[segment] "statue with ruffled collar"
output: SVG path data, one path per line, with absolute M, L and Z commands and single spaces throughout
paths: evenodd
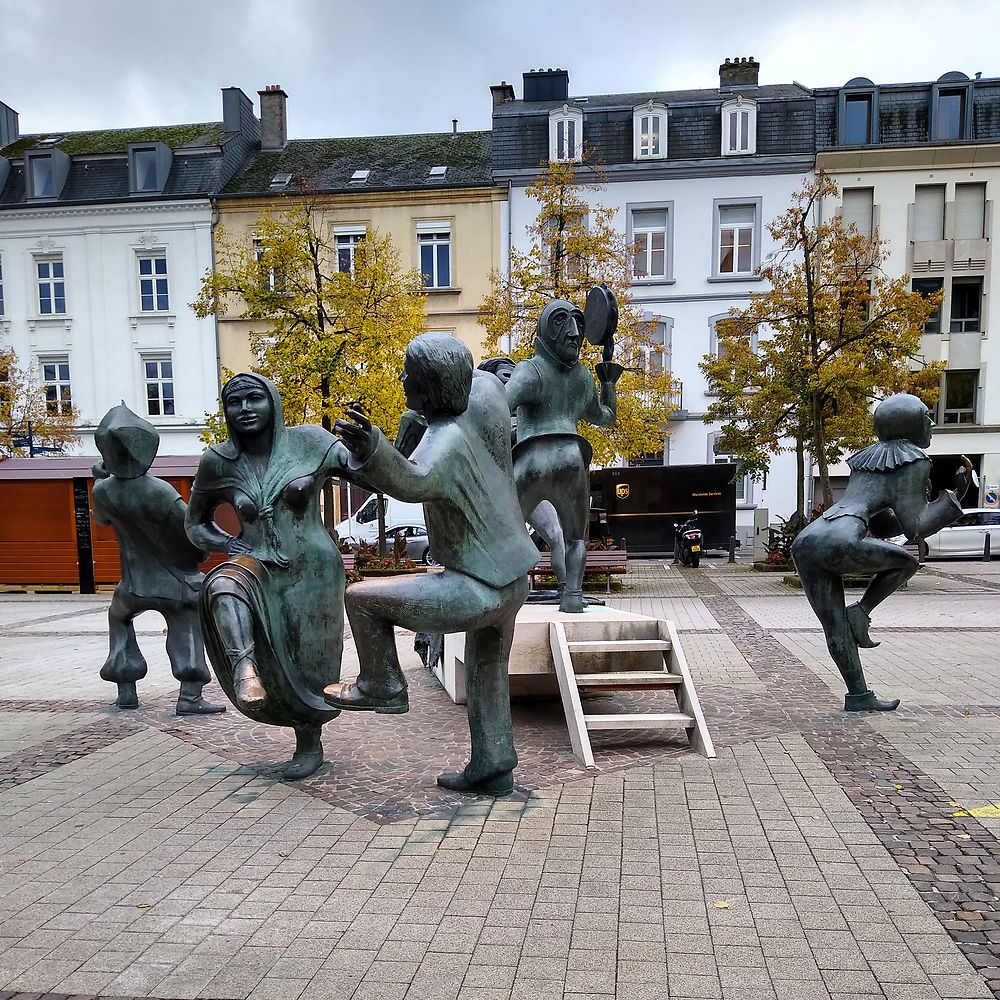
M 878 441 L 848 459 L 851 474 L 843 497 L 803 530 L 792 545 L 792 556 L 806 596 L 823 627 L 829 650 L 846 684 L 845 711 L 891 711 L 898 707 L 899 699 L 881 700 L 868 687 L 858 649 L 878 646 L 869 636 L 870 615 L 878 605 L 907 582 L 919 567 L 916 557 L 886 538 L 903 532 L 909 540 L 922 539 L 957 521 L 963 513 L 961 501 L 971 481 L 972 465 L 964 455 L 955 477 L 955 489 L 941 491 L 936 500 L 927 500 L 931 462 L 924 449 L 930 445 L 933 423 L 929 410 L 918 397 L 900 392 L 882 401 L 875 410 L 873 423 Z M 845 607 L 844 575 L 872 575 L 862 599 Z

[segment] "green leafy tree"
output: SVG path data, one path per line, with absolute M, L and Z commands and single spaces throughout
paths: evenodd
M 328 429 L 353 404 L 361 402 L 376 425 L 394 429 L 406 405 L 399 379 L 407 343 L 425 329 L 425 297 L 420 272 L 404 269 L 390 237 L 372 229 L 347 252 L 330 244 L 322 211 L 313 204 L 302 204 L 278 215 L 262 212 L 252 233 L 238 234 L 217 228 L 215 268 L 205 274 L 198 299 L 192 305 L 198 316 L 234 314 L 251 323 L 250 346 L 255 359 L 254 370 L 270 378 L 278 387 L 288 424 L 318 422 Z M 225 432 L 221 413 L 208 417 L 208 438 Z M 333 519 L 332 486 L 328 483 L 325 510 L 328 526 Z
M 636 249 L 612 225 L 615 210 L 585 201 L 583 193 L 603 191 L 601 174 L 586 163 L 551 162 L 525 192 L 539 203 L 538 214 L 528 233 L 533 243 L 524 251 L 511 248 L 509 273 L 492 272 L 491 291 L 481 304 L 479 322 L 486 328 L 485 349 L 489 354 L 506 353 L 517 361 L 532 356 L 537 317 L 547 302 L 558 297 L 583 308 L 587 294 L 597 283 L 605 283 L 618 299 L 619 322 L 615 340 L 615 360 L 627 369 L 618 384 L 616 425 L 611 428 L 580 427 L 580 432 L 592 443 L 596 464 L 609 464 L 617 458 L 630 459 L 662 450 L 668 418 L 677 407 L 677 388 L 665 363 L 664 348 L 651 339 L 654 328 L 631 301 L 632 273 Z M 581 360 L 591 368 L 601 359 L 601 350 L 585 342 Z
M 817 208 L 823 200 L 838 197 L 838 188 L 822 171 L 795 195 L 793 204 L 768 227 L 778 246 L 759 272 L 769 285 L 768 291 L 751 295 L 750 305 L 717 324 L 719 356 L 707 355 L 700 366 L 717 394 L 703 419 L 724 424 L 718 448 L 739 458 L 739 474 L 762 475 L 771 455 L 794 448 L 798 462 L 797 513 L 803 515 L 806 454 L 816 462 L 824 505 L 833 501 L 828 468 L 846 453 L 870 444 L 872 402 L 896 391 L 911 391 L 932 404 L 937 399 L 942 363 L 925 363 L 919 354 L 923 326 L 940 306 L 941 293 L 926 297 L 908 289 L 909 276 L 889 277 L 884 272 L 885 241 L 864 235 L 837 214 L 816 223 Z
M 49 399 L 35 372 L 19 365 L 15 352 L 9 348 L 0 348 L 0 458 L 29 457 L 29 434 L 34 447 L 64 449 L 79 440 L 75 428 L 80 415 L 69 399 Z

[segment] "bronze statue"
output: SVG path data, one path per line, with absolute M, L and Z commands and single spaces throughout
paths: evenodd
M 612 426 L 616 418 L 616 385 L 624 369 L 613 361 L 613 336 L 617 321 L 617 306 L 611 293 L 601 285 L 588 295 L 588 318 L 569 301 L 553 300 L 544 307 L 538 319 L 534 357 L 518 363 L 506 387 L 508 405 L 517 418 L 517 440 L 513 452 L 515 480 L 524 517 L 550 545 L 552 569 L 558 580 L 560 611 L 582 613 L 585 603 L 581 587 L 585 567 L 589 501 L 588 471 L 592 453 L 589 443 L 576 432 L 580 419 L 597 426 Z M 591 374 L 579 361 L 584 333 L 591 342 L 603 344 L 603 361 L 595 366 L 601 388 L 599 397 Z
M 872 610 L 911 578 L 920 565 L 913 555 L 885 538 L 904 532 L 909 540 L 921 539 L 956 521 L 962 514 L 961 500 L 969 485 L 972 467 L 966 458 L 956 473 L 955 490 L 943 490 L 934 501 L 928 502 L 927 493 L 931 462 L 924 450 L 930 444 L 933 422 L 926 406 L 917 396 L 899 393 L 886 399 L 874 411 L 874 428 L 879 441 L 848 459 L 851 475 L 843 498 L 804 528 L 792 544 L 792 557 L 808 601 L 822 624 L 830 653 L 849 689 L 844 701 L 846 711 L 892 711 L 900 705 L 898 699 L 881 700 L 868 687 L 858 649 L 878 646 L 868 635 Z M 861 599 L 845 608 L 844 575 L 874 575 Z
M 517 758 L 513 741 L 508 682 L 508 662 L 515 618 L 528 592 L 527 571 L 538 559 L 525 527 L 512 477 L 509 413 L 501 384 L 491 373 L 474 372 L 472 354 L 459 340 L 446 334 L 425 334 L 414 339 L 407 347 L 403 377 L 407 405 L 424 416 L 428 426 L 408 459 L 390 444 L 359 410 L 350 410 L 351 421 L 337 421 L 336 429 L 352 454 L 350 467 L 360 470 L 367 482 L 401 500 L 423 502 L 431 550 L 444 572 L 355 583 L 347 590 L 346 607 L 359 654 L 360 674 L 357 683 L 329 685 L 324 696 L 336 708 L 394 714 L 408 711 L 407 685 L 398 660 L 393 631 L 395 625 L 422 632 L 466 632 L 467 705 L 472 745 L 471 761 L 462 772 L 441 774 L 437 784 L 453 790 L 503 796 L 511 791 Z
M 285 427 L 279 394 L 268 378 L 246 373 L 233 377 L 221 390 L 229 439 L 206 450 L 200 462 L 188 510 L 187 531 L 193 543 L 205 548 L 227 552 L 230 557 L 207 575 L 202 592 L 201 620 L 210 659 L 223 690 L 245 716 L 266 724 L 294 728 L 297 748 L 283 775 L 291 781 L 309 776 L 322 764 L 321 726 L 339 714 L 323 701 L 322 688 L 339 678 L 343 647 L 343 598 L 346 581 L 342 557 L 321 522 L 319 502 L 323 483 L 329 476 L 340 473 L 347 456 L 344 445 L 320 426 Z M 232 537 L 213 521 L 214 512 L 223 502 L 234 506 L 242 531 Z
M 166 650 L 173 675 L 181 684 L 176 709 L 178 715 L 219 713 L 226 707 L 203 700 L 202 688 L 212 680 L 205 659 L 198 614 L 198 596 L 204 578 L 198 567 L 207 555 L 191 544 L 183 531 L 187 505 L 171 485 L 148 473 L 160 443 L 156 427 L 132 412 L 124 403 L 111 409 L 101 421 L 94 438 L 103 460 L 94 467 L 93 514 L 96 523 L 113 527 L 120 551 L 121 575 L 109 609 L 110 654 L 101 670 L 101 677 L 118 685 L 118 708 L 137 708 L 136 682 L 147 674 L 147 664 L 137 643 L 133 619 L 144 611 L 157 611 L 165 618 L 167 629 Z

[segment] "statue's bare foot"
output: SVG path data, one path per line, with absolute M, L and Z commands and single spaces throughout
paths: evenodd
M 134 709 L 139 706 L 139 702 L 135 682 L 118 682 L 118 695 L 115 705 L 121 709 Z
M 266 692 L 258 676 L 254 662 L 247 657 L 235 666 L 233 674 L 235 698 L 240 708 L 247 709 L 259 709 L 265 705 L 267 698 Z
M 876 648 L 881 644 L 872 640 L 869 634 L 870 622 L 870 617 L 864 608 L 860 603 L 855 603 L 846 609 L 848 621 L 855 640 L 859 648 Z
M 873 691 L 869 690 L 860 694 L 846 694 L 845 699 L 845 711 L 853 712 L 870 711 L 894 711 L 900 704 L 899 699 L 885 700 L 878 698 Z
M 513 771 L 507 771 L 480 781 L 471 781 L 467 778 L 466 773 L 462 772 L 445 772 L 437 777 L 437 784 L 441 787 L 446 789 L 465 793 L 487 795 L 497 797 L 510 794 L 513 790 Z

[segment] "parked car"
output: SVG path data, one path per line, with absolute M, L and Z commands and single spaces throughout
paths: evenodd
M 946 558 L 982 556 L 987 532 L 990 536 L 991 553 L 1000 554 L 1000 509 L 980 508 L 966 511 L 956 523 L 939 531 L 926 539 L 928 558 Z
M 335 526 L 338 537 L 342 540 L 356 546 L 359 542 L 375 542 L 378 538 L 378 519 L 377 496 L 373 494 L 364 501 L 351 518 L 342 521 Z M 421 503 L 408 503 L 386 496 L 385 503 L 384 518 L 387 534 L 400 527 L 413 526 L 425 526 L 423 508 Z
M 438 565 L 429 551 L 427 530 L 424 525 L 398 525 L 386 531 L 387 548 L 391 550 L 397 537 L 401 535 L 406 539 L 406 558 L 431 566 Z

